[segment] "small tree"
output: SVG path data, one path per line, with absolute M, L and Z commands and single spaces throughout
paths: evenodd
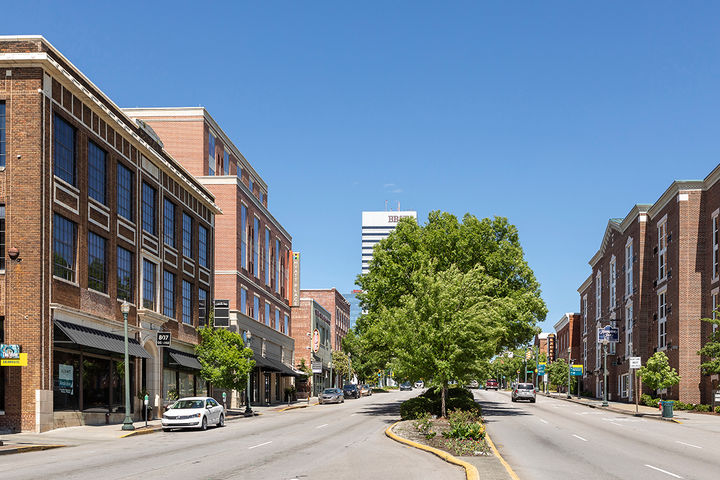
M 347 377 L 348 379 L 352 374 L 352 367 L 350 359 L 347 354 L 341 351 L 332 351 L 332 365 L 335 372 L 343 378 Z
M 713 328 L 718 327 L 711 335 L 709 341 L 697 352 L 707 360 L 701 364 L 701 370 L 703 375 L 720 374 L 720 315 L 717 319 L 707 318 L 702 318 L 703 321 L 713 324 Z
M 667 355 L 661 351 L 656 353 L 648 359 L 647 364 L 639 369 L 638 373 L 643 383 L 651 389 L 655 391 L 671 387 L 679 383 L 680 377 L 674 368 L 670 367 Z
M 567 386 L 568 380 L 569 366 L 565 359 L 561 358 L 556 360 L 548 366 L 548 374 L 549 381 L 551 385 L 555 386 L 558 391 L 560 386 Z
M 208 325 L 198 330 L 201 338 L 200 344 L 196 346 L 196 354 L 202 367 L 200 374 L 202 378 L 210 382 L 214 386 L 221 389 L 241 391 L 246 387 L 248 374 L 254 366 L 253 351 L 245 346 L 241 335 L 223 328 L 213 328 L 212 318 Z

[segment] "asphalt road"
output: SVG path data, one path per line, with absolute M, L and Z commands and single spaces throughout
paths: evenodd
M 488 431 L 500 452 L 522 480 L 557 478 L 606 480 L 613 479 L 652 480 L 663 479 L 719 479 L 720 475 L 720 419 L 710 416 L 687 414 L 688 419 L 683 424 L 641 418 L 595 409 L 561 400 L 538 396 L 535 404 L 522 402 L 512 403 L 508 392 L 477 391 L 476 398 L 481 402 Z
M 459 480 L 465 478 L 463 470 L 447 463 L 428 453 L 399 444 L 383 435 L 385 428 L 399 418 L 399 403 L 420 393 L 416 390 L 412 392 L 395 392 L 348 400 L 344 404 L 315 406 L 283 412 L 269 412 L 261 416 L 228 422 L 225 428 L 211 428 L 206 431 L 183 431 L 163 432 L 52 450 L 19 454 L 0 457 L 0 477 L 14 480 L 67 478 L 100 480 L 123 479 L 271 479 L 335 479 L 342 478 Z

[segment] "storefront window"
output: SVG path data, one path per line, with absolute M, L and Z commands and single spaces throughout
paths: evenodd
M 53 357 L 54 378 L 53 393 L 54 410 L 58 411 L 67 410 L 79 410 L 80 364 L 80 355 L 73 353 L 55 351 Z
M 179 393 L 180 397 L 194 396 L 194 375 L 186 372 L 180 371 L 179 374 Z
M 199 376 L 195 376 L 195 395 L 200 396 L 208 396 L 207 382 L 204 380 Z
M 168 369 L 163 369 L 163 396 L 165 400 L 174 400 L 178 398 L 178 393 L 176 379 L 176 371 Z
M 108 401 L 110 397 L 110 386 L 111 382 L 110 361 L 105 359 L 101 359 L 92 357 L 85 357 L 83 361 L 83 406 L 84 410 L 99 408 L 106 409 L 108 405 Z

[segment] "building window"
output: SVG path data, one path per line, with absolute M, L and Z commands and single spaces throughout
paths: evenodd
M 290 336 L 289 323 L 289 317 L 286 313 L 284 316 L 284 333 L 289 336 Z
M 107 288 L 106 273 L 106 239 L 92 232 L 88 232 L 88 288 L 105 293 Z
M 155 300 L 156 296 L 155 280 L 156 276 L 156 265 L 148 260 L 143 260 L 143 308 L 156 311 L 156 304 Z
M 240 312 L 243 314 L 248 315 L 247 304 L 247 291 L 245 288 L 241 288 L 241 295 Z
M 208 229 L 201 225 L 198 225 L 198 251 L 199 261 L 200 265 L 204 267 L 208 267 Z
M 667 258 L 667 236 L 666 227 L 667 223 L 664 219 L 662 222 L 658 224 L 658 281 L 662 281 L 666 278 L 667 270 L 666 272 Z
M 275 244 L 274 259 L 275 257 L 275 292 L 280 294 L 280 241 L 276 239 Z
M 718 295 L 717 290 L 712 293 L 711 297 L 712 307 L 712 313 L 711 317 L 713 320 L 717 319 L 718 299 Z M 712 329 L 712 333 L 716 332 L 719 328 L 717 324 L 713 324 Z
M 630 238 L 627 243 L 625 249 L 625 293 L 626 297 L 632 296 L 633 290 L 633 247 L 632 238 Z
M 0 102 L 0 167 L 6 167 L 6 106 L 5 102 Z
M 156 235 L 156 189 L 143 181 L 142 210 L 142 222 L 143 230 L 153 235 Z
M 75 223 L 59 215 L 54 214 L 53 219 L 53 275 L 66 280 L 73 282 L 75 281 L 75 264 L 77 227 Z
M 271 324 L 271 318 L 270 305 L 271 304 L 267 303 L 265 305 L 265 324 L 268 326 L 272 325 Z
M 601 304 L 602 286 L 601 282 L 602 278 L 601 272 L 598 270 L 596 277 L 596 308 L 595 317 L 598 321 L 601 317 Z
M 261 190 L 259 193 L 259 197 L 260 203 L 264 203 L 264 194 Z
M 252 315 L 255 320 L 259 321 L 260 310 L 259 309 L 259 297 L 255 296 L 254 295 L 253 315 Z
M 200 289 L 198 290 L 199 316 L 199 323 L 198 321 L 199 326 L 204 326 L 207 322 L 207 317 L 209 306 L 207 301 L 208 297 L 208 290 Z
M 658 349 L 665 348 L 667 344 L 666 317 L 666 292 L 664 291 L 658 294 Z
M 719 268 L 719 247 L 718 214 L 717 212 L 713 214 L 712 221 L 712 240 L 713 256 L 712 277 L 713 281 L 718 280 Z
M 241 178 L 242 176 L 242 169 L 240 165 L 241 164 L 237 164 L 236 169 L 237 178 Z
M 192 219 L 189 214 L 183 213 L 183 255 L 189 258 L 193 258 L 192 253 L 192 244 L 193 240 L 192 229 Z
M 133 173 L 122 164 L 118 162 L 117 167 L 117 194 L 118 214 L 131 221 L 134 221 L 133 196 Z
M 583 333 L 587 333 L 587 319 L 588 309 L 587 294 L 585 294 L 582 299 L 583 321 Z
M 215 138 L 213 134 L 209 132 L 208 143 L 208 165 L 209 163 L 208 174 L 210 176 L 215 176 Z
M 133 290 L 132 272 L 133 266 L 133 254 L 128 250 L 118 246 L 117 249 L 117 298 L 132 302 L 133 298 L 132 294 Z
M 583 372 L 585 375 L 587 368 L 587 338 L 584 338 L 583 341 L 583 359 L 582 357 L 583 363 Z
M 251 177 L 249 177 L 248 183 L 248 187 L 251 193 L 254 194 L 254 185 L 253 181 Z
M 163 215 L 164 215 L 163 231 L 164 243 L 169 246 L 176 248 L 175 229 L 175 206 L 169 199 L 165 198 L 164 203 Z
M 597 335 L 596 333 L 595 344 L 595 369 L 600 368 L 601 364 L 602 350 L 601 351 L 602 346 L 600 345 L 602 345 L 598 340 Z M 599 330 L 600 327 L 599 322 L 596 326 Z
M 266 285 L 270 285 L 271 276 L 270 267 L 271 262 L 270 255 L 270 231 L 267 227 L 265 230 L 265 281 Z
M 276 330 L 281 330 L 280 314 L 280 310 L 276 308 L 275 313 L 275 324 L 274 326 Z
M 629 374 L 624 374 L 619 377 L 620 384 L 619 386 L 620 396 L 622 398 L 628 398 L 629 394 Z
M 54 174 L 66 182 L 74 186 L 76 185 L 76 151 L 75 142 L 76 130 L 60 116 L 56 114 L 54 118 L 54 129 L 53 133 L 54 137 L 53 148 L 54 154 L 53 158 L 54 166 Z
M 241 236 L 241 242 L 240 253 L 241 267 L 247 269 L 248 267 L 246 262 L 247 258 L 247 227 L 246 223 L 247 219 L 247 207 L 243 204 L 241 207 L 241 222 L 240 226 Z
M 253 239 L 253 253 L 254 257 L 253 259 L 255 274 L 256 278 L 260 278 L 259 267 L 259 220 L 256 218 L 254 218 Z
M 163 292 L 163 314 L 171 318 L 175 318 L 175 274 L 174 274 L 166 270 L 164 271 Z
M 0 205 L 0 270 L 5 270 L 6 265 L 5 262 L 5 216 L 5 205 Z
M 192 325 L 192 283 L 183 279 L 182 284 L 182 322 L 188 325 Z
M 106 206 L 106 152 L 99 147 L 94 142 L 88 141 L 88 192 L 89 196 Z
M 610 274 L 609 272 L 610 278 L 610 310 L 614 310 L 616 303 L 616 261 L 614 256 L 613 256 L 610 263 Z
M 625 319 L 625 332 L 626 336 L 625 343 L 625 356 L 632 356 L 633 350 L 632 340 L 633 334 L 633 307 L 631 303 L 626 306 Z
M 226 150 L 223 155 L 223 165 L 224 175 L 229 175 L 230 171 L 229 153 Z

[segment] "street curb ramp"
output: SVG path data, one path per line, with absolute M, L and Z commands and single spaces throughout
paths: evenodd
M 416 442 L 401 437 L 392 432 L 393 427 L 399 423 L 401 423 L 398 421 L 386 428 L 385 433 L 388 437 L 396 441 L 434 454 L 447 462 L 463 467 L 465 470 L 466 476 L 466 480 L 480 480 L 479 473 L 476 467 L 466 462 L 459 459 L 448 453 L 435 448 L 420 444 Z
M 67 445 L 32 445 L 20 446 L 12 448 L 0 450 L 0 455 L 5 455 L 21 453 L 36 451 L 40 451 L 52 449 L 65 447 Z

